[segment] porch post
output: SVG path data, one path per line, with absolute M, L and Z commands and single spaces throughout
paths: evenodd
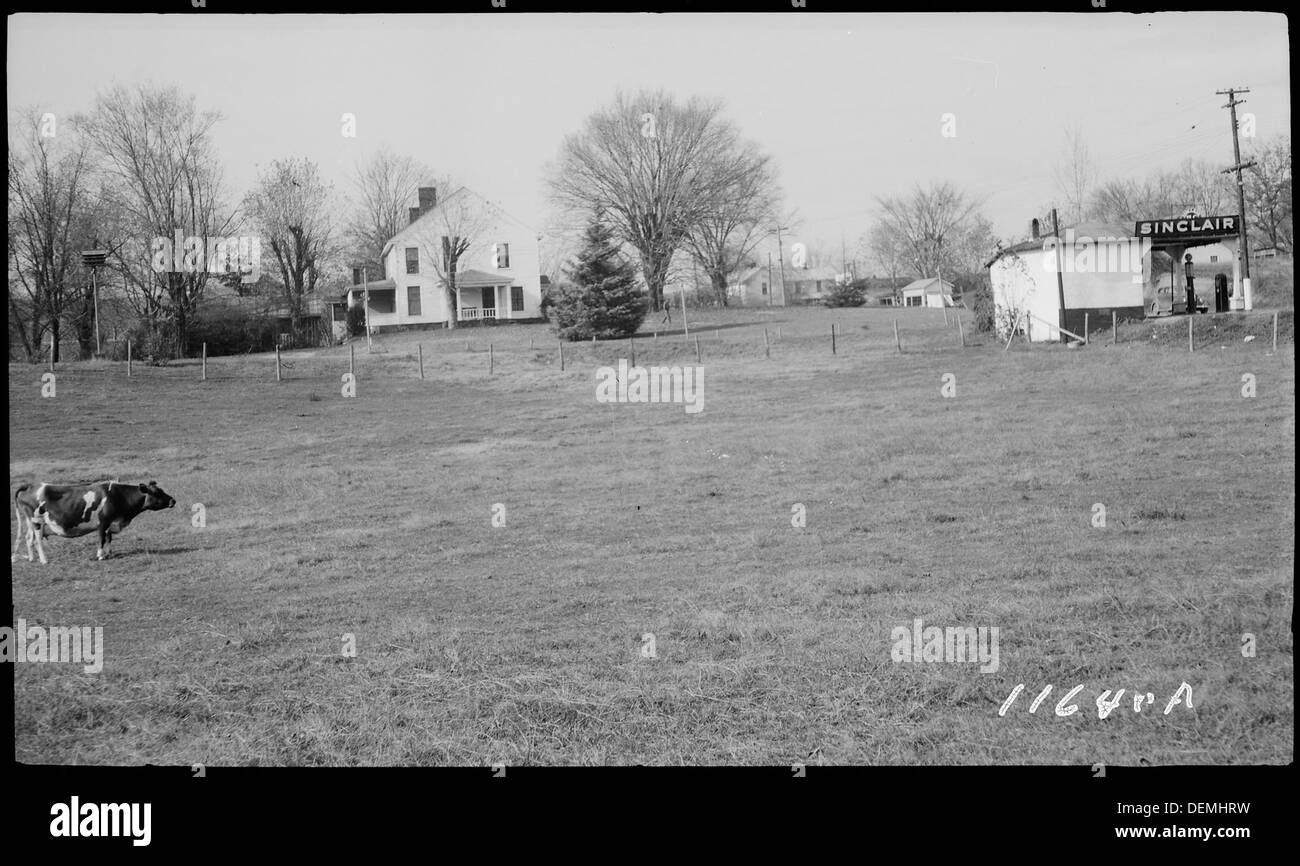
M 448 312 L 454 322 L 458 322 L 461 320 L 460 311 L 462 309 L 461 288 L 459 284 L 455 287 L 455 309 Z

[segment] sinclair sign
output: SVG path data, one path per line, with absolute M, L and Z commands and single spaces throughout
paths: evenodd
M 1134 234 L 1140 239 L 1145 239 L 1157 243 L 1166 243 L 1182 241 L 1208 241 L 1225 239 L 1237 236 L 1239 231 L 1238 215 L 1202 217 L 1198 216 L 1167 219 L 1137 221 Z

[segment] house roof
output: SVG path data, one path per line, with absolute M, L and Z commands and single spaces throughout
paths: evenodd
M 923 290 L 927 293 L 939 293 L 939 288 L 938 284 L 941 279 L 937 277 L 917 279 L 902 287 L 901 291 L 905 293 L 911 291 Z M 950 291 L 955 288 L 954 284 L 946 280 L 942 281 L 944 289 Z
M 414 227 L 432 215 L 442 210 L 447 203 L 459 197 L 466 195 L 471 195 L 477 198 L 495 213 L 506 218 L 531 232 L 536 233 L 532 227 L 510 214 L 498 205 L 466 186 L 462 185 L 447 195 L 439 198 L 437 203 L 398 231 L 395 235 L 386 242 L 381 253 L 381 258 L 386 257 L 392 247 Z
M 814 268 L 798 269 L 790 269 L 785 272 L 786 283 L 793 283 L 813 281 L 835 281 L 839 276 L 839 272 L 828 266 L 823 266 Z
M 1083 222 L 1075 225 L 1061 228 L 1062 240 L 1068 241 L 1072 236 L 1076 242 L 1083 239 L 1092 240 L 1109 240 L 1116 239 L 1127 240 L 1135 236 L 1132 231 L 1113 223 L 1095 222 Z M 1044 249 L 1046 243 L 1054 237 L 1049 233 L 1044 233 L 1037 239 L 1027 239 L 1006 247 L 999 247 L 983 265 L 987 267 L 1005 255 Z
M 515 277 L 508 275 L 472 269 L 456 272 L 456 286 L 466 288 L 505 285 L 512 283 Z
M 369 291 L 396 290 L 396 284 L 394 279 L 389 278 L 381 280 L 371 281 L 367 284 L 357 284 L 349 287 L 340 295 L 340 300 L 346 301 L 348 296 L 352 292 L 364 292 L 368 286 Z

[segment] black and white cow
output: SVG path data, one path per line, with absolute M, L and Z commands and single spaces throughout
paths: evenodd
M 116 480 L 86 485 L 22 484 L 15 489 L 13 498 L 18 527 L 18 534 L 11 559 L 16 562 L 20 544 L 25 534 L 28 562 L 33 560 L 32 548 L 34 540 L 41 564 L 47 563 L 41 540 L 48 534 L 69 537 L 77 537 L 98 531 L 99 537 L 98 559 L 107 558 L 114 533 L 122 532 L 142 511 L 159 510 L 175 507 L 176 501 L 152 481 L 147 484 L 124 484 Z

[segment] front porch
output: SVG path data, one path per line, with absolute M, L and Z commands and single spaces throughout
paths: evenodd
M 456 318 L 458 322 L 478 322 L 512 318 L 512 312 L 523 312 L 522 287 L 512 287 L 513 278 L 508 275 L 491 273 L 475 270 L 468 270 L 457 274 L 455 294 Z

